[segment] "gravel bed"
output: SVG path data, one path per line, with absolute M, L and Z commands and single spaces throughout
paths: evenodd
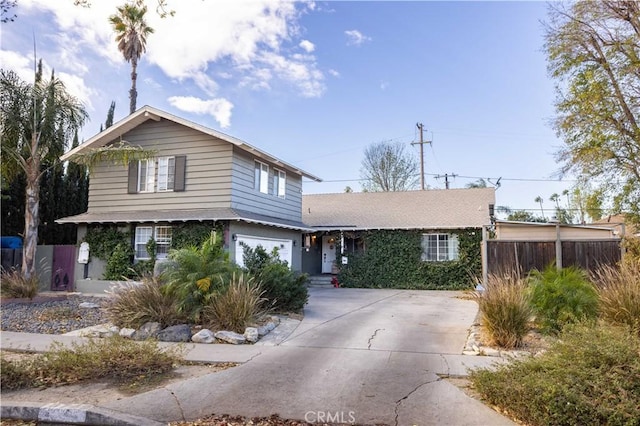
M 46 334 L 63 334 L 75 330 L 108 322 L 105 310 L 101 308 L 106 302 L 105 298 L 85 296 L 70 295 L 64 300 L 41 301 L 14 303 L 3 303 L 1 310 L 1 331 L 7 331 Z M 100 308 L 82 308 L 78 306 L 84 302 L 98 304 Z

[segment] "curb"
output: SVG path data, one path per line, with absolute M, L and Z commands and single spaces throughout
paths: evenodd
M 119 426 L 166 426 L 166 424 L 145 418 L 131 415 L 112 410 L 97 407 L 87 404 L 74 404 L 48 403 L 42 404 L 26 402 L 2 402 L 0 405 L 0 418 L 5 419 L 14 419 L 61 424 L 94 425 Z

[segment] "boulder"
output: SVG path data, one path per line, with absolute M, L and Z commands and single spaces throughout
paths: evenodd
M 264 326 L 270 331 L 274 330 L 276 328 L 276 324 L 274 322 L 270 321 Z
M 119 330 L 119 335 L 124 338 L 131 339 L 136 331 L 135 329 L 131 328 L 123 328 Z
M 255 327 L 247 327 L 244 332 L 244 336 L 248 342 L 253 343 L 257 342 L 259 338 L 259 333 L 257 328 Z
M 133 334 L 132 338 L 135 340 L 145 340 L 151 338 L 156 338 L 158 334 L 162 329 L 160 323 L 156 322 L 147 322 L 138 330 Z
M 231 331 L 219 331 L 215 333 L 215 338 L 222 341 L 233 344 L 243 344 L 246 342 L 246 338 L 242 335 Z
M 259 337 L 262 337 L 269 333 L 271 331 L 265 326 L 258 326 L 257 329 Z
M 203 329 L 198 332 L 192 336 L 191 340 L 195 343 L 204 343 L 208 344 L 215 343 L 216 341 L 214 334 L 211 330 L 207 329 Z
M 191 329 L 189 325 L 185 324 L 181 324 L 177 325 L 171 326 L 164 329 L 158 333 L 157 337 L 159 341 L 168 342 L 189 342 L 191 339 Z
M 95 309 L 100 308 L 100 305 L 99 305 L 95 303 L 87 302 L 83 302 L 78 305 L 80 307 L 78 308 L 89 309 Z

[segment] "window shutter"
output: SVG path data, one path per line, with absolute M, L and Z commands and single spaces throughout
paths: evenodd
M 136 161 L 129 162 L 128 177 L 128 193 L 138 193 L 138 171 L 139 163 L 140 162 Z
M 174 191 L 184 191 L 185 189 L 186 162 L 186 155 L 181 155 L 179 156 L 175 156 L 175 166 L 174 187 Z

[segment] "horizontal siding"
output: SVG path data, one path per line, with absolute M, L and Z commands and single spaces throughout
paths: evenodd
M 230 208 L 232 186 L 231 181 L 232 145 L 226 142 L 181 125 L 164 120 L 158 122 L 148 121 L 122 136 L 128 143 L 157 151 L 157 156 L 186 155 L 185 192 L 164 192 L 127 194 L 128 168 L 120 165 L 104 164 L 93 169 L 91 176 L 89 200 L 89 212 L 98 213 L 113 211 L 133 211 L 149 209 L 170 210 L 178 210 L 202 208 Z
M 232 207 L 243 210 L 282 219 L 297 221 L 301 221 L 302 186 L 301 177 L 287 171 L 286 178 L 286 185 L 285 200 L 273 195 L 273 174 L 274 166 L 269 163 L 269 194 L 264 194 L 255 189 L 254 176 L 255 160 L 245 153 L 237 149 L 234 149 L 232 176 L 232 195 L 231 199 Z

